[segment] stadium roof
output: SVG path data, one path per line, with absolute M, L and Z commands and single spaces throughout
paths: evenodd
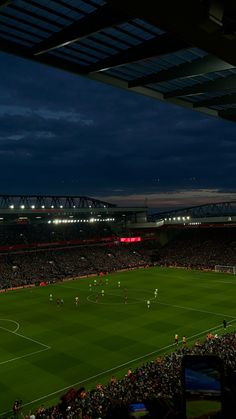
M 3 209 L 46 209 L 50 208 L 55 209 L 60 209 L 64 208 L 67 209 L 86 209 L 93 208 L 91 209 L 100 208 L 115 208 L 117 205 L 110 203 L 93 198 L 84 196 L 67 196 L 33 195 L 0 195 L 0 210 Z
M 209 217 L 236 216 L 236 201 L 221 202 L 218 202 L 205 204 L 183 208 L 179 208 L 167 211 L 156 213 L 149 216 L 150 221 L 161 220 L 171 217 L 171 218 L 179 216 L 189 216 L 195 218 L 200 218 L 204 217 L 205 218 Z
M 134 0 L 0 0 L 0 50 L 14 54 L 97 80 L 125 88 L 132 91 L 194 109 L 236 122 L 236 2 L 229 0 L 181 0 L 177 1 L 169 0 L 162 1 L 148 0 L 144 2 Z

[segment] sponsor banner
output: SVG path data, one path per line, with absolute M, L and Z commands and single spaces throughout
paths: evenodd
M 119 241 L 124 243 L 139 242 L 141 241 L 141 237 L 130 237 L 126 238 L 122 237 L 124 238 L 120 238 Z

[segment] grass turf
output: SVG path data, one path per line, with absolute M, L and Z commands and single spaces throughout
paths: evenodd
M 20 290 L 6 293 L 0 295 L 0 390 L 1 398 L 0 415 L 4 416 L 10 409 L 15 398 L 22 399 L 27 411 L 41 404 L 48 405 L 55 403 L 66 390 L 73 386 L 90 388 L 99 382 L 106 383 L 112 375 L 122 377 L 127 370 L 167 352 L 175 349 L 174 334 L 178 333 L 181 338 L 185 334 L 189 345 L 201 337 L 205 337 L 210 328 L 222 334 L 222 320 L 226 319 L 229 326 L 227 330 L 232 331 L 236 326 L 235 293 L 236 282 L 234 276 L 180 269 L 149 268 L 110 275 L 108 285 L 94 286 L 89 291 L 89 283 L 93 284 L 94 278 L 86 278 L 38 288 Z M 64 299 L 64 305 L 58 308 L 55 301 L 57 297 Z M 103 288 L 105 292 L 104 297 L 100 296 L 96 303 L 96 297 Z M 81 298 L 79 307 L 75 306 L 75 296 Z M 123 301 L 126 287 L 128 296 L 127 305 Z M 155 287 L 159 289 L 158 298 L 154 298 Z M 49 293 L 53 293 L 53 303 L 49 302 Z M 151 300 L 151 308 L 147 308 L 147 299 Z M 121 281 L 121 288 L 116 284 Z

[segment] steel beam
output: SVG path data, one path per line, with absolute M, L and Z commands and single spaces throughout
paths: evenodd
M 223 105 L 227 105 L 234 104 L 236 103 L 236 93 L 232 94 L 229 94 L 219 97 L 212 98 L 203 100 L 192 104 L 194 108 L 207 107 Z
M 169 0 L 162 1 L 150 0 L 143 2 L 135 0 L 106 0 L 111 4 L 118 9 L 125 10 L 129 13 L 133 11 L 136 16 L 156 26 L 165 30 L 169 33 L 183 40 L 187 40 L 190 44 L 218 57 L 236 67 L 236 36 L 226 36 L 222 28 L 210 18 L 209 6 L 210 2 L 206 1 L 192 0 L 181 0 L 177 1 Z
M 0 195 L 0 208 L 6 208 L 13 204 L 16 209 L 23 205 L 27 208 L 35 209 L 45 207 L 44 209 L 53 207 L 56 208 L 103 208 L 105 207 L 110 208 L 114 208 L 118 206 L 107 202 L 92 198 L 84 196 L 66 196 L 34 195 Z
M 42 63 L 63 70 L 73 73 L 79 75 L 77 74 L 85 75 L 86 73 L 85 69 L 86 67 L 79 64 L 70 62 L 55 56 L 44 55 L 36 57 L 32 55 L 32 53 L 30 49 L 23 46 L 19 46 L 19 45 L 11 41 L 6 40 L 0 36 L 0 50 L 5 52 L 14 54 L 21 57 Z
M 40 55 L 58 48 L 69 45 L 75 42 L 77 42 L 83 38 L 96 33 L 108 27 L 120 24 L 129 20 L 131 16 L 124 12 L 120 12 L 114 13 L 113 9 L 111 9 L 109 5 L 104 5 L 95 11 L 66 27 L 39 44 L 33 49 L 33 55 Z
M 90 73 L 95 72 L 102 71 L 106 69 L 115 67 L 139 61 L 146 59 L 151 58 L 170 53 L 177 51 L 181 49 L 189 48 L 189 45 L 185 42 L 180 41 L 172 37 L 167 34 L 159 35 L 157 37 L 143 42 L 138 45 L 129 48 L 106 59 L 101 60 L 97 63 L 93 64 L 86 69 Z
M 182 63 L 184 64 L 177 65 L 167 70 L 162 70 L 156 73 L 151 74 L 147 76 L 141 77 L 131 81 L 128 83 L 129 88 L 168 81 L 179 78 L 195 76 L 212 72 L 225 70 L 233 67 L 233 66 L 221 60 L 214 56 L 210 55 L 205 56 L 197 59 L 192 62 Z
M 182 96 L 196 95 L 211 92 L 225 91 L 226 93 L 236 89 L 236 75 L 232 75 L 224 78 L 220 78 L 216 80 L 197 84 L 198 85 L 190 86 L 181 89 L 177 89 L 170 92 L 164 94 L 164 98 L 166 99 L 171 98 Z
M 232 109 L 223 110 L 218 112 L 218 116 L 223 119 L 230 120 L 228 121 L 236 122 L 236 109 L 234 108 L 230 108 Z
M 169 211 L 156 213 L 151 215 L 150 217 L 152 220 L 156 220 L 176 216 L 180 215 L 181 216 L 186 216 L 188 215 L 194 218 L 200 217 L 228 215 L 230 213 L 235 213 L 236 201 L 231 201 L 227 202 L 210 203 L 197 206 L 193 206 Z

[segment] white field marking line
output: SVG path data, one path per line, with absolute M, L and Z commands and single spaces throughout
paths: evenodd
M 176 305 L 169 304 L 160 302 L 159 298 L 157 298 L 153 297 L 148 299 L 151 301 L 155 300 L 154 301 L 158 302 L 158 304 L 182 309 L 192 311 L 194 311 L 207 314 L 211 314 L 213 315 L 226 317 L 234 319 L 236 317 L 228 315 L 227 315 L 223 313 L 213 312 L 204 310 L 196 309 L 189 307 L 180 306 Z M 90 294 L 87 298 L 87 302 L 88 300 L 90 303 L 107 305 L 110 304 L 118 305 L 121 304 L 123 305 L 123 303 L 107 303 L 92 301 L 90 298 Z M 146 302 L 146 300 L 133 297 L 132 298 L 133 300 L 137 300 L 137 302 L 129 303 L 127 301 L 127 304 L 138 304 L 138 302 Z M 106 293 L 107 295 L 111 295 L 119 297 L 119 295 L 110 293 Z M 139 291 L 150 292 L 150 290 L 140 290 L 139 288 Z M 223 281 L 218 281 L 221 282 Z M 74 287 L 69 287 L 72 288 Z M 93 295 L 95 294 L 94 292 Z
M 90 296 L 88 296 L 87 299 L 88 302 L 100 305 L 124 305 L 125 303 L 119 302 L 100 302 L 102 301 L 97 302 L 90 299 Z M 127 304 L 131 305 L 132 304 L 139 304 L 139 302 L 126 302 L 126 305 Z
M 92 295 L 88 295 L 87 297 L 87 301 L 91 302 L 91 303 L 107 305 L 122 305 L 125 303 L 117 302 L 118 303 L 114 302 L 97 302 L 90 299 L 91 296 L 96 294 L 94 292 Z M 133 297 L 130 297 L 134 300 L 136 300 L 136 302 L 128 302 L 127 300 L 126 304 L 139 304 L 140 302 L 144 303 L 148 300 L 144 299 L 141 299 Z M 121 295 L 112 293 L 107 293 L 106 291 L 106 295 L 117 296 L 115 297 L 123 298 Z M 151 301 L 156 300 L 158 299 L 154 297 L 150 298 L 149 296 L 149 300 Z
M 2 329 L 17 336 L 21 337 L 25 339 L 33 342 L 41 346 L 42 346 L 47 349 L 51 349 L 51 347 L 38 341 L 28 337 L 22 334 L 15 332 L 12 331 L 1 326 L 0 325 L 0 329 Z
M 16 329 L 13 331 L 11 332 L 15 333 L 19 330 L 20 326 L 20 324 L 16 321 L 9 319 L 0 319 L 0 323 L 1 321 L 5 321 L 13 323 L 17 325 Z
M 223 317 L 228 317 L 234 319 L 235 319 L 235 316 L 231 316 L 223 313 L 215 312 L 204 310 L 197 309 L 189 307 L 187 307 L 165 303 L 158 301 L 158 304 L 161 305 L 177 308 L 178 308 L 190 311 L 194 311 L 203 313 L 210 314 Z
M 17 360 L 20 359 L 28 357 L 33 355 L 36 354 L 46 351 L 50 349 L 50 347 L 46 348 L 36 351 L 29 353 L 28 354 L 17 357 L 4 361 L 0 362 L 0 365 L 6 364 Z
M 8 319 L 0 319 L 0 321 L 3 320 L 15 323 L 16 325 L 17 323 L 17 327 L 15 331 L 12 331 L 2 326 L 0 326 L 0 329 L 16 335 L 25 339 L 33 341 L 33 342 L 42 346 L 44 346 L 44 349 L 40 349 L 40 350 L 29 353 L 18 357 L 12 358 L 8 360 L 4 361 L 0 361 L 0 365 L 1 365 L 18 360 L 19 359 L 25 358 L 42 352 L 47 350 L 51 349 L 51 347 L 42 343 L 27 337 L 21 334 L 17 333 L 16 333 L 20 326 L 18 322 Z
M 139 357 L 136 358 L 114 367 L 97 374 L 89 377 L 83 380 L 77 382 L 58 390 L 33 400 L 33 401 L 23 404 L 22 407 L 25 407 L 38 402 L 47 398 L 63 392 L 71 388 L 92 380 L 106 374 L 122 368 L 135 362 L 161 352 L 172 347 L 176 347 L 176 343 L 172 343 L 156 350 Z M 187 341 L 189 342 L 195 338 L 205 334 L 206 333 L 210 331 L 216 331 L 220 329 L 222 329 L 222 325 L 219 325 L 212 328 L 209 328 L 203 331 L 193 335 L 188 338 Z M 7 411 L 0 413 L 0 416 L 7 414 L 12 412 L 12 410 L 8 411 Z M 228 324 L 236 321 L 236 317 L 234 319 L 228 322 Z

